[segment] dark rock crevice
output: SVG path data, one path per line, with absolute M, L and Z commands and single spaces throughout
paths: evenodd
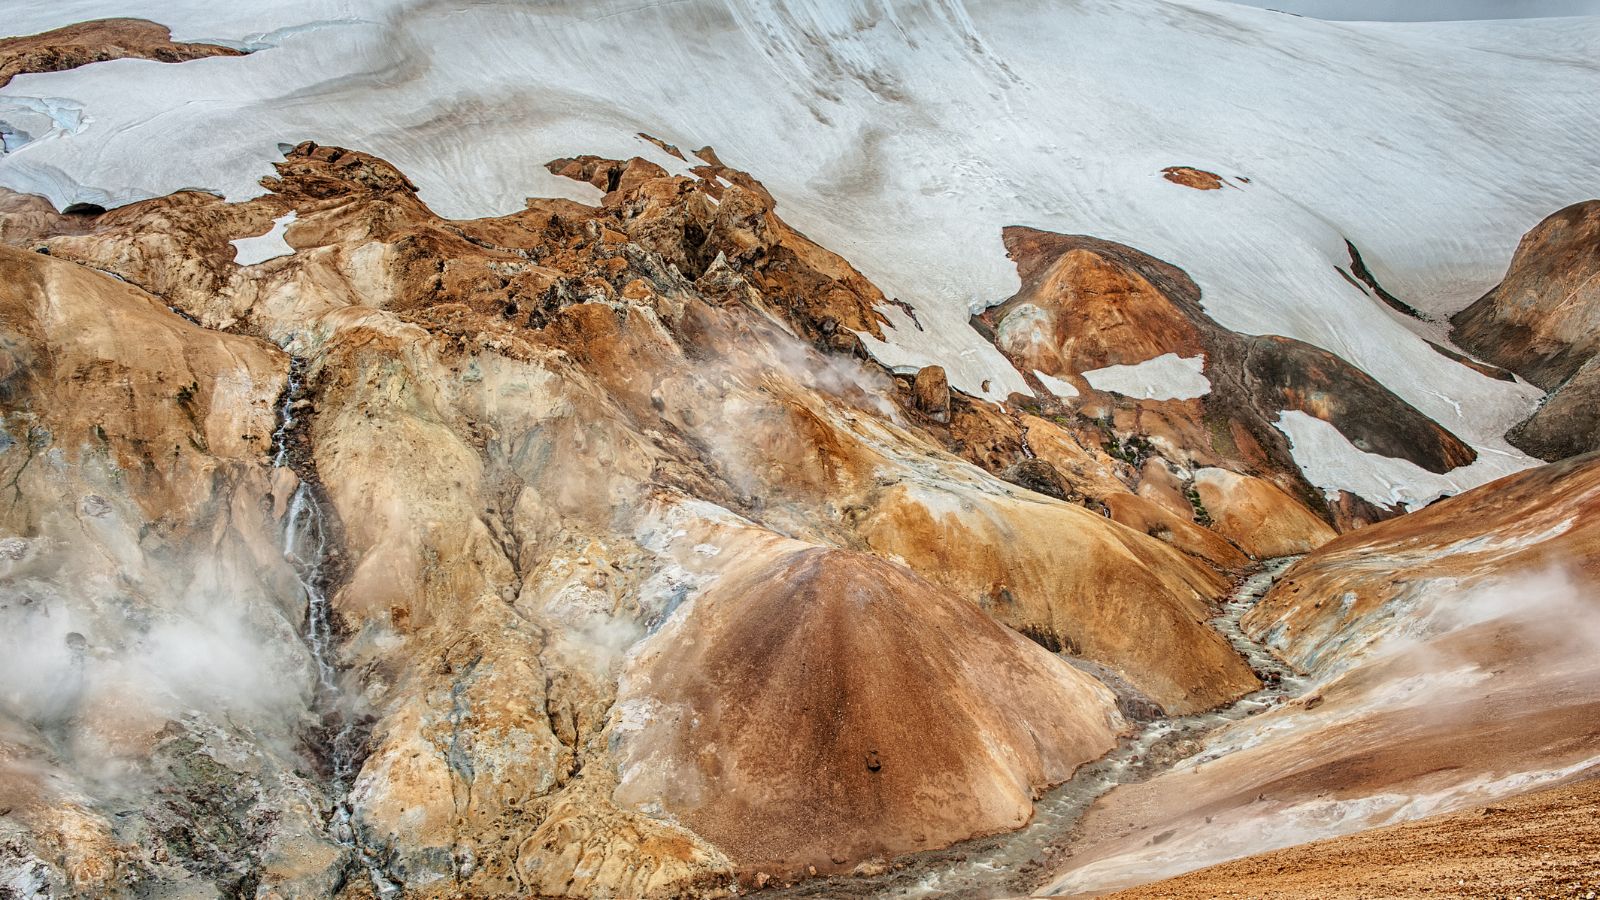
M 1420 321 L 1433 321 L 1432 318 L 1391 293 L 1382 286 L 1368 267 L 1357 247 L 1348 238 L 1345 242 L 1350 258 L 1350 274 L 1386 304 L 1395 310 L 1407 316 Z

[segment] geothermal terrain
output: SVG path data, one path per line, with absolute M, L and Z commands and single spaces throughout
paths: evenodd
M 1584 0 L 1238 3 L 1216 0 L 592 0 L 0 1 L 0 898 L 456 898 L 1593 897 L 1600 893 L 1600 7 Z

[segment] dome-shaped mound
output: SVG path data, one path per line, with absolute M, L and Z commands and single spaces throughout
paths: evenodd
M 1066 780 L 1077 766 L 1109 750 L 1121 725 L 1110 691 L 955 596 L 892 563 L 869 555 L 783 542 L 771 553 L 753 554 L 696 599 L 635 658 L 623 685 L 618 745 L 623 777 L 616 798 L 624 804 L 671 814 L 729 854 L 746 873 L 845 870 L 863 859 L 940 846 L 972 836 L 1018 827 L 1029 819 L 1034 788 Z

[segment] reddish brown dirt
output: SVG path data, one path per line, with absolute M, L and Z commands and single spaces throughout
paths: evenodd
M 94 63 L 124 58 L 138 58 L 164 62 L 181 62 L 207 57 L 244 55 L 242 51 L 211 44 L 173 42 L 167 27 L 146 20 L 127 18 L 115 18 L 79 23 L 39 34 L 0 39 L 0 87 L 4 87 L 14 77 L 21 74 L 63 71 Z
M 1162 172 L 1164 178 L 1173 183 L 1199 190 L 1220 190 L 1225 184 L 1220 176 L 1211 172 L 1186 166 L 1175 166 L 1166 168 Z
M 755 561 L 698 597 L 680 636 L 649 653 L 628 679 L 648 686 L 659 705 L 639 738 L 627 738 L 626 758 L 671 774 L 643 776 L 662 785 L 664 805 L 684 823 L 725 850 L 752 879 L 760 872 L 790 877 L 806 871 L 847 872 L 859 859 L 888 856 L 1018 827 L 1032 814 L 1030 789 L 1066 780 L 1078 766 L 1111 748 L 1119 724 L 1107 715 L 1110 693 L 958 598 L 895 564 L 874 557 L 795 543 L 767 561 L 774 545 L 739 549 Z
M 1209 868 L 1175 879 L 1108 895 L 1119 900 L 1207 900 L 1218 897 L 1313 898 L 1324 900 L 1407 897 L 1600 898 L 1600 778 L 1532 794 L 1489 806 L 1282 850 Z

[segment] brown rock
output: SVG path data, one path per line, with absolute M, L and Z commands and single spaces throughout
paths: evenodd
M 1506 436 L 1512 444 L 1538 458 L 1554 461 L 1600 450 L 1600 355 L 1592 358 L 1569 379 L 1548 396 L 1532 416 L 1512 428 Z
M 948 423 L 950 418 L 951 395 L 945 371 L 941 366 L 927 366 L 918 370 L 913 381 L 913 402 L 916 408 L 937 422 Z
M 1585 362 L 1600 352 L 1600 255 L 1600 199 L 1571 205 L 1545 219 L 1523 237 L 1501 284 L 1452 319 L 1454 341 L 1489 362 L 1512 371 L 1545 390 L 1552 390 L 1574 375 Z
M 113 18 L 79 23 L 34 35 L 0 38 L 0 88 L 18 74 L 63 71 L 92 63 L 124 58 L 139 58 L 171 63 L 216 56 L 243 56 L 243 51 L 213 44 L 173 42 L 167 27 L 143 19 Z
M 1005 480 L 1031 491 L 1060 500 L 1070 500 L 1069 488 L 1059 472 L 1049 463 L 1035 457 L 1021 460 L 1001 472 L 1000 476 Z
M 1515 446 L 1543 459 L 1554 460 L 1600 449 L 1600 359 L 1600 200 L 1591 200 L 1565 208 L 1544 220 L 1523 238 L 1500 285 L 1453 318 L 1453 337 L 1461 346 L 1551 392 L 1539 411 L 1506 435 Z
M 1083 412 L 1114 420 L 1115 442 L 1158 441 L 1183 463 L 1268 471 L 1299 481 L 1307 496 L 1316 496 L 1296 465 L 1286 439 L 1273 425 L 1283 410 L 1299 410 L 1329 422 L 1364 450 L 1411 461 L 1433 472 L 1445 472 L 1476 459 L 1474 450 L 1363 372 L 1337 356 L 1303 342 L 1277 336 L 1245 336 L 1221 327 L 1204 312 L 1199 287 L 1179 268 L 1127 246 L 1092 238 L 1011 226 L 1003 235 L 1023 285 L 1017 294 L 978 318 L 993 328 L 995 344 L 1021 369 L 1066 378 L 1107 366 L 1138 364 L 1171 352 L 1185 358 L 1201 357 L 1212 390 L 1198 400 L 1160 402 L 1093 394 L 1080 403 Z
M 1173 166 L 1162 170 L 1163 177 L 1170 182 L 1199 190 L 1220 190 L 1223 186 L 1223 182 L 1220 176 L 1208 171 L 1186 166 Z

